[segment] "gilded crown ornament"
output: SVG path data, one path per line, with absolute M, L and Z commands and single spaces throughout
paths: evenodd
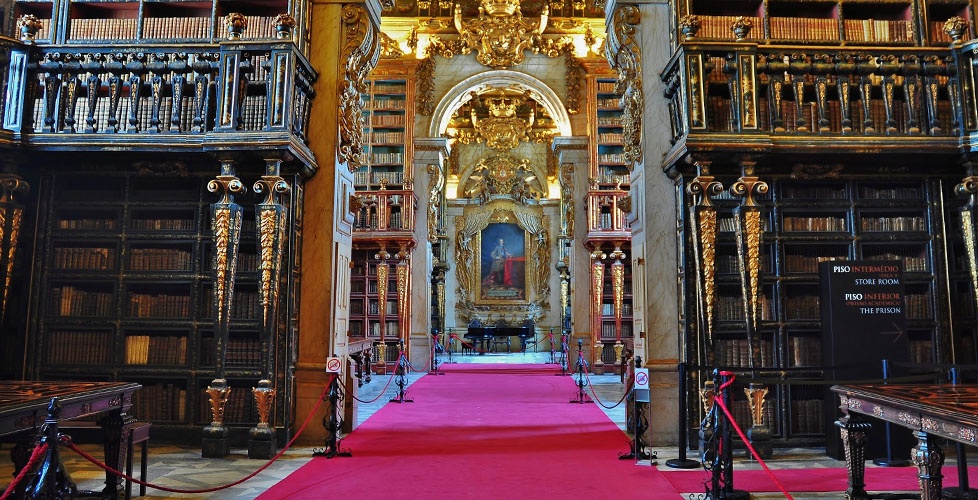
M 281 13 L 276 16 L 272 23 L 276 31 L 276 35 L 278 39 L 291 39 L 293 31 L 297 25 L 296 20 L 289 13 Z
M 466 22 L 462 20 L 461 6 L 456 3 L 453 18 L 455 27 L 460 34 L 459 41 L 461 42 L 460 53 L 467 54 L 473 51 L 477 52 L 476 60 L 483 65 L 499 69 L 506 68 L 522 63 L 524 59 L 524 51 L 533 47 L 535 38 L 543 33 L 548 23 L 549 15 L 549 6 L 544 6 L 540 19 L 536 22 L 524 20 L 520 8 L 520 0 L 482 0 L 479 9 L 479 17 Z
M 224 22 L 228 32 L 228 39 L 232 40 L 236 40 L 240 39 L 242 34 L 248 27 L 248 19 L 242 14 L 237 12 L 233 12 L 226 15 L 224 19 Z
M 696 15 L 686 15 L 679 22 L 679 29 L 686 41 L 695 38 L 701 26 L 701 21 Z
M 952 44 L 959 45 L 963 36 L 967 31 L 968 24 L 966 20 L 959 16 L 955 16 L 948 19 L 943 26 L 943 30 L 952 40 Z

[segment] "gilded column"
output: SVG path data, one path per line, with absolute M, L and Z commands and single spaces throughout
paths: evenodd
M 724 187 L 710 173 L 710 162 L 701 161 L 696 163 L 698 174 L 687 187 L 687 191 L 695 200 L 689 209 L 690 225 L 690 238 L 695 268 L 695 283 L 699 344 L 703 346 L 707 366 L 713 366 L 715 359 L 713 336 L 714 313 L 716 302 L 715 261 L 717 234 L 717 214 L 710 197 L 720 193 Z
M 976 240 L 978 240 L 978 226 L 976 226 L 975 213 L 978 202 L 978 176 L 973 165 L 968 164 L 968 175 L 954 188 L 957 195 L 966 199 L 966 203 L 960 208 L 960 221 L 963 240 L 967 257 L 972 299 L 974 304 L 978 304 L 978 250 L 976 250 Z M 952 362 L 957 362 L 956 352 L 952 349 Z
M 620 244 L 616 244 L 615 250 L 608 256 L 615 261 L 611 264 L 613 309 L 615 321 L 615 342 L 614 346 L 616 371 L 617 373 L 621 363 L 622 352 L 624 347 L 621 341 L 622 324 L 622 314 L 624 294 L 624 265 L 621 260 L 626 258 L 626 254 L 620 249 Z
M 592 332 L 594 345 L 593 354 L 593 373 L 598 374 L 603 373 L 603 363 L 602 359 L 603 345 L 601 337 L 603 296 L 604 273 L 605 267 L 602 261 L 608 256 L 602 252 L 599 245 L 591 254 L 591 299 L 592 321 Z
M 408 343 L 410 322 L 409 323 L 410 300 L 410 254 L 407 248 L 402 245 L 396 256 L 399 260 L 395 268 L 396 277 L 397 295 L 398 323 L 399 340 L 402 344 L 406 352 L 410 352 Z
M 15 261 L 15 256 L 20 235 L 24 212 L 24 206 L 15 198 L 20 194 L 26 194 L 30 185 L 19 176 L 9 173 L 0 174 L 0 250 L 0 268 L 3 272 L 2 291 L 0 291 L 0 325 L 5 318 Z
M 256 193 L 265 195 L 265 199 L 255 207 L 258 236 L 259 303 L 262 316 L 260 346 L 261 379 L 253 390 L 259 419 L 258 424 L 249 431 L 249 458 L 271 459 L 276 453 L 275 431 L 269 421 L 276 391 L 273 385 L 275 356 L 274 358 L 283 252 L 288 218 L 288 209 L 279 198 L 289 192 L 291 186 L 280 176 L 281 159 L 266 159 L 265 174 L 252 186 Z
M 378 374 L 386 374 L 386 351 L 387 347 L 385 338 L 386 330 L 386 311 L 390 266 L 386 260 L 392 256 L 386 251 L 386 247 L 382 245 L 380 251 L 374 256 L 381 261 L 377 265 L 377 284 L 379 324 L 379 341 L 377 345 L 378 355 L 376 370 Z
M 211 226 L 214 250 L 212 259 L 213 277 L 213 312 L 215 345 L 216 349 L 215 378 L 207 389 L 212 411 L 212 423 L 203 429 L 202 456 L 206 458 L 220 458 L 229 454 L 228 430 L 223 421 L 225 405 L 231 390 L 225 379 L 225 361 L 232 299 L 243 214 L 243 208 L 234 201 L 234 195 L 244 193 L 245 187 L 235 173 L 233 160 L 223 159 L 220 174 L 206 186 L 210 192 L 219 194 L 220 199 L 211 205 Z
M 763 230 L 761 208 L 754 197 L 768 192 L 768 184 L 754 175 L 755 162 L 749 160 L 741 161 L 742 175 L 730 188 L 731 193 L 738 197 L 742 198 L 741 203 L 735 210 L 738 220 L 736 228 L 737 247 L 743 303 L 746 314 L 746 322 L 751 369 L 755 370 L 760 367 L 760 352 L 761 342 L 758 330 L 761 302 L 760 278 L 761 270 L 761 245 Z M 770 431 L 763 421 L 764 398 L 768 391 L 767 388 L 751 383 L 745 391 L 750 405 L 753 422 L 747 433 L 759 455 L 763 458 L 769 457 L 772 453 L 770 442 Z

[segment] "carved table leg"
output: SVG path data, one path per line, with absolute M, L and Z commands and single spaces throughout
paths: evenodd
M 865 447 L 868 440 L 868 433 L 871 428 L 871 424 L 860 419 L 855 415 L 845 412 L 845 415 L 836 422 L 843 444 L 848 474 L 848 488 L 845 495 L 848 500 L 866 500 L 870 498 L 865 489 Z
M 104 431 L 104 453 L 105 463 L 119 471 L 125 471 L 129 442 L 131 438 L 132 428 L 135 418 L 119 410 L 108 412 L 98 423 Z M 117 498 L 124 493 L 123 488 L 124 483 L 121 478 L 106 471 L 106 479 L 103 494 L 112 498 Z
M 919 430 L 914 432 L 918 439 L 918 444 L 912 451 L 912 460 L 918 468 L 918 478 L 921 494 L 921 500 L 938 500 L 942 498 L 943 480 L 941 470 L 945 460 L 945 452 L 933 441 L 928 433 Z

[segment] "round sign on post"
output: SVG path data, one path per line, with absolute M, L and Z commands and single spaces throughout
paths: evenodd
M 337 357 L 328 357 L 326 364 L 326 373 L 339 373 L 342 365 L 341 358 Z
M 641 390 L 649 390 L 649 373 L 647 368 L 640 368 L 635 370 L 635 376 L 634 389 Z

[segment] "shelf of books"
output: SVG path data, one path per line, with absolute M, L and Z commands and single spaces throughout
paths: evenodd
M 136 399 L 134 416 L 177 429 L 210 420 L 210 412 L 198 413 L 197 408 L 206 402 L 199 389 L 212 380 L 216 356 L 213 310 L 212 250 L 209 206 L 216 197 L 205 189 L 209 176 L 45 175 L 41 181 L 43 246 L 37 302 L 42 312 L 38 319 L 34 376 L 40 379 L 114 379 L 135 381 L 144 384 Z M 257 253 L 253 204 L 248 199 L 240 201 L 246 208 L 240 243 L 225 362 L 226 376 L 241 379 L 241 388 L 254 386 L 260 376 L 260 319 Z M 294 285 L 294 264 L 287 253 L 283 281 Z M 287 339 L 273 347 L 273 355 L 281 360 L 289 345 Z M 291 321 L 295 313 L 283 305 L 279 311 L 283 322 Z M 275 412 L 280 423 L 287 407 L 281 395 Z M 241 423 L 252 423 L 250 409 L 241 409 Z
M 942 307 L 941 276 L 934 276 L 943 252 L 936 247 L 943 224 L 934 218 L 934 200 L 952 195 L 939 184 L 921 180 L 887 181 L 857 179 L 830 181 L 769 180 L 770 193 L 761 197 L 766 224 L 762 247 L 761 308 L 758 330 L 760 363 L 753 368 L 776 370 L 794 382 L 772 391 L 768 400 L 775 408 L 772 430 L 779 439 L 794 442 L 808 442 L 825 434 L 823 418 L 807 419 L 805 415 L 813 405 L 823 412 L 821 387 L 811 382 L 822 377 L 823 369 L 819 263 L 838 260 L 902 261 L 909 350 L 908 359 L 921 365 L 948 358 L 948 353 L 941 353 L 935 340 L 945 326 L 938 318 L 952 317 L 958 359 L 976 359 L 975 320 L 965 266 L 952 272 L 950 285 L 951 311 Z M 745 334 L 745 312 L 734 232 L 737 222 L 731 211 L 737 203 L 726 193 L 714 200 L 718 210 L 718 241 L 716 247 L 716 297 L 713 352 L 716 365 L 739 370 L 751 370 L 750 352 Z M 952 236 L 951 258 L 966 264 L 960 239 Z M 948 208 L 949 220 L 957 208 Z
M 596 139 L 592 164 L 594 168 L 590 176 L 596 179 L 599 187 L 605 189 L 613 189 L 618 188 L 627 190 L 630 182 L 630 177 L 626 162 L 624 151 L 621 95 L 615 92 L 616 80 L 608 78 L 597 78 L 595 82 L 595 101 L 596 105 L 593 132 Z
M 682 20 L 687 15 L 695 15 L 699 23 L 693 40 L 718 41 L 734 41 L 738 39 L 732 27 L 735 23 L 750 26 L 745 36 L 741 30 L 741 41 L 767 41 L 781 43 L 915 46 L 913 45 L 948 45 L 952 39 L 944 31 L 944 23 L 954 16 L 965 20 L 966 27 L 962 40 L 972 39 L 974 11 L 969 0 L 923 0 L 916 2 L 909 0 L 692 0 L 680 6 L 678 19 Z
M 41 21 L 42 27 L 35 39 L 40 42 L 67 43 L 131 43 L 138 40 L 156 42 L 179 41 L 209 41 L 228 38 L 222 18 L 232 12 L 244 14 L 248 26 L 241 36 L 241 40 L 262 40 L 275 39 L 277 35 L 274 24 L 276 15 L 289 12 L 290 3 L 284 0 L 251 1 L 217 0 L 70 0 L 59 18 L 60 6 L 53 1 L 15 0 L 14 19 L 26 14 L 34 15 Z M 297 21 L 302 22 L 303 18 L 295 16 Z
M 617 341 L 621 341 L 630 350 L 633 334 L 633 279 L 630 259 L 622 259 L 623 269 L 623 287 L 620 331 L 615 317 L 614 304 L 614 290 L 611 264 L 605 265 L 604 281 L 602 295 L 600 330 L 600 338 L 603 344 L 601 359 L 604 364 L 609 365 L 616 363 L 616 353 L 613 348 Z M 630 251 L 630 246 L 626 245 L 621 248 L 627 256 Z
M 411 166 L 413 154 L 412 128 L 414 119 L 412 93 L 413 80 L 405 78 L 378 77 L 369 81 L 369 91 L 365 98 L 365 109 L 364 116 L 367 126 L 365 133 L 366 144 L 362 166 L 354 174 L 354 186 L 359 191 L 369 191 L 381 189 L 402 189 L 405 179 L 411 178 Z
M 396 259 L 391 259 L 387 261 L 390 266 L 387 285 L 386 301 L 381 299 L 378 283 L 377 267 L 380 261 L 375 257 L 379 249 L 354 249 L 352 257 L 353 266 L 351 270 L 349 336 L 350 342 L 361 341 L 367 339 L 371 340 L 375 346 L 382 342 L 386 345 L 385 359 L 387 363 L 394 363 L 398 360 L 399 327 L 400 323 L 397 302 L 397 287 L 395 271 Z M 379 351 L 373 349 L 374 363 L 379 362 Z

